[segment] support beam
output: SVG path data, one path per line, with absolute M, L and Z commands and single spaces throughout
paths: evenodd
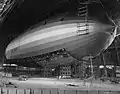
M 104 69 L 104 77 L 107 78 L 107 71 L 105 59 L 105 54 L 103 53 L 100 54 L 101 59 L 101 63 L 103 63 Z

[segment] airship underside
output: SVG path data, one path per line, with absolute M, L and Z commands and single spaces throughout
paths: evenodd
M 51 23 L 41 26 L 32 30 L 34 31 L 26 34 L 24 34 L 13 41 L 7 46 L 6 51 L 6 55 L 7 59 L 11 59 L 22 58 L 33 56 L 40 55 L 58 50 L 63 48 L 73 56 L 73 57 L 78 58 L 79 58 L 90 55 L 95 56 L 99 54 L 102 50 L 107 49 L 107 47 L 111 44 L 115 37 L 116 33 L 116 29 L 113 25 L 100 23 L 96 21 L 90 20 L 87 22 L 84 21 L 86 20 L 76 20 L 72 19 L 70 20 L 60 21 Z

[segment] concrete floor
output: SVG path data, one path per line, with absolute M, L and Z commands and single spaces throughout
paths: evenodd
M 59 79 L 59 80 L 55 78 L 29 78 L 29 79 L 25 81 L 20 81 L 16 79 L 18 78 L 13 78 L 9 79 L 9 81 L 16 85 L 18 88 L 31 88 L 35 89 L 46 88 L 57 88 L 65 90 L 71 89 L 69 90 L 108 90 L 106 91 L 110 90 L 117 91 L 115 90 L 120 91 L 120 84 L 112 84 L 109 82 L 104 82 L 104 83 L 98 80 L 94 80 L 91 85 L 91 81 L 90 83 L 89 81 L 84 84 L 85 83 L 81 80 L 77 79 Z M 70 85 L 72 86 L 67 86 Z

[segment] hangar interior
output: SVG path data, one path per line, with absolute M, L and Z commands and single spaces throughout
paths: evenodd
M 92 59 L 86 60 L 77 60 L 71 56 L 63 49 L 58 50 L 56 51 L 41 55 L 26 58 L 18 59 L 14 59 L 8 60 L 10 59 L 3 61 L 6 63 L 2 65 L 5 72 L 12 73 L 13 76 L 25 75 L 29 75 L 31 77 L 36 77 L 34 76 L 41 77 L 48 77 L 67 78 L 77 78 L 81 79 L 88 78 L 92 75 L 94 75 L 96 79 L 102 77 L 108 77 L 106 78 L 113 77 L 119 77 L 120 68 L 119 66 L 120 61 L 119 59 L 120 53 L 119 49 L 120 51 L 119 37 L 117 37 L 112 44 L 106 51 Z M 82 7 L 80 6 L 78 6 L 78 9 L 77 11 L 79 16 L 87 18 L 87 6 L 82 6 L 83 7 L 85 7 L 84 11 L 81 12 L 81 10 L 79 7 Z M 85 12 L 84 15 L 82 12 Z M 87 21 L 86 18 L 85 21 Z M 86 31 L 87 33 L 87 28 Z

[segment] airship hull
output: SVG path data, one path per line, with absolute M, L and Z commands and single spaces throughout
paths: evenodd
M 53 23 L 48 24 L 48 27 L 43 28 L 39 29 L 36 29 L 35 32 L 32 32 L 24 35 L 15 40 L 9 44 L 6 50 L 6 56 L 8 59 L 23 58 L 33 56 L 40 55 L 54 51 L 61 49 L 63 49 L 63 48 L 74 57 L 77 58 L 79 58 L 90 55 L 95 56 L 100 53 L 103 49 L 105 49 L 111 44 L 115 37 L 114 38 L 114 33 L 111 34 L 110 32 L 114 32 L 114 29 L 112 25 L 109 25 L 103 24 L 93 21 L 92 20 L 87 23 L 83 20 L 71 20 L 67 21 L 61 21 Z

